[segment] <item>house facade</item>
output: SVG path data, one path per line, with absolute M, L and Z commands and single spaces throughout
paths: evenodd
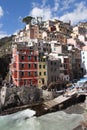
M 45 55 L 39 55 L 38 68 L 38 87 L 47 86 L 47 59 Z
M 34 48 L 33 47 L 29 47 L 24 45 L 15 44 L 14 46 L 13 44 L 12 51 L 12 60 L 10 66 L 10 76 L 12 81 L 14 85 L 19 86 L 27 86 L 31 84 L 36 85 L 38 84 L 38 52 L 34 50 Z
M 48 86 L 51 82 L 57 82 L 59 80 L 60 74 L 60 69 L 59 71 L 60 65 L 60 60 L 58 59 L 59 58 L 52 54 L 49 54 L 49 57 L 47 61 L 47 82 Z

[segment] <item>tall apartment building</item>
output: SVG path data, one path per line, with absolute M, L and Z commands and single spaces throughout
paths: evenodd
M 16 44 L 12 46 L 12 60 L 10 66 L 10 76 L 13 83 L 14 84 L 17 86 L 25 86 L 25 85 L 27 86 L 31 84 L 31 83 L 35 85 L 39 84 L 38 83 L 38 52 L 33 49 L 35 48 L 26 46 L 24 45 Z

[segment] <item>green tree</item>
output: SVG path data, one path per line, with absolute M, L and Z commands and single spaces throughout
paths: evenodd
M 27 24 L 31 24 L 31 22 L 33 18 L 32 16 L 28 16 L 24 18 L 23 18 L 22 22 L 26 23 Z

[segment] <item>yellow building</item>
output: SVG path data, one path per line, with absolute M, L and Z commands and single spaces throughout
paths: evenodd
M 41 57 L 39 58 L 38 67 L 38 87 L 41 87 L 47 85 L 47 69 L 46 60 L 46 56 Z

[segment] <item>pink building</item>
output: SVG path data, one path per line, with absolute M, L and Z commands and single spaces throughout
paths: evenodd
M 76 38 L 71 38 L 67 39 L 67 44 L 75 45 L 73 46 L 76 48 L 77 48 L 81 49 L 84 45 L 84 43 L 78 39 Z

